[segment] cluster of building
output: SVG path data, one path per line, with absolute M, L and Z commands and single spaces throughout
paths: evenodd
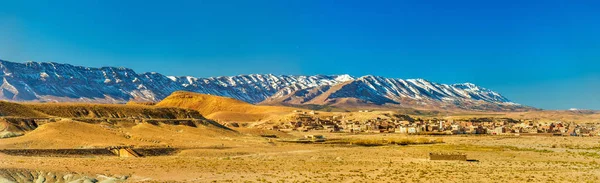
M 377 118 L 365 120 L 353 120 L 347 119 L 343 116 L 321 116 L 314 112 L 308 113 L 301 113 L 297 115 L 289 122 L 285 122 L 268 127 L 273 130 L 288 131 L 324 131 L 335 132 L 358 133 L 391 133 L 424 134 L 440 135 L 451 134 L 485 134 L 494 135 L 517 134 L 564 135 L 577 136 L 600 136 L 600 127 L 594 125 L 590 125 L 562 122 L 540 122 L 536 120 L 517 120 L 509 118 L 481 118 L 459 119 L 439 119 L 435 118 L 427 119 L 414 119 L 406 115 L 388 115 L 384 118 L 377 117 Z

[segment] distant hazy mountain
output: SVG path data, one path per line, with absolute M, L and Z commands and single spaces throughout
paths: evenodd
M 494 110 L 516 109 L 523 106 L 511 102 L 501 95 L 493 91 L 469 83 L 448 85 L 435 83 L 420 79 L 410 79 L 406 80 L 386 78 L 374 76 L 366 76 L 355 78 L 348 75 L 334 75 L 296 76 L 264 74 L 259 74 L 203 78 L 170 76 L 166 76 L 158 73 L 137 73 L 130 69 L 113 67 L 91 68 L 66 64 L 33 62 L 17 63 L 0 60 L 0 75 L 2 75 L 2 84 L 0 88 L 0 99 L 15 101 L 69 101 L 117 103 L 131 100 L 148 101 L 159 101 L 175 91 L 180 90 L 230 97 L 251 103 L 294 105 L 314 104 L 321 105 L 346 106 L 391 106 L 433 108 L 452 108 Z

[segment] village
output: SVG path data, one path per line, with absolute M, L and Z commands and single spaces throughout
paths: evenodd
M 385 114 L 387 118 L 376 117 L 376 118 L 364 120 L 351 120 L 342 115 L 338 116 L 324 116 L 315 111 L 306 112 L 300 111 L 293 111 L 297 113 L 289 122 L 282 122 L 278 124 L 266 127 L 271 130 L 286 131 L 301 131 L 305 132 L 312 131 L 350 133 L 400 133 L 414 135 L 455 135 L 466 134 L 489 135 L 536 135 L 559 136 L 600 136 L 600 126 L 589 124 L 579 124 L 571 122 L 563 122 L 559 121 L 551 122 L 544 122 L 534 119 L 519 120 L 510 118 L 488 118 L 484 117 L 478 118 L 453 119 L 431 118 L 413 118 L 407 115 L 397 114 Z M 367 113 L 372 111 L 365 110 L 360 112 Z

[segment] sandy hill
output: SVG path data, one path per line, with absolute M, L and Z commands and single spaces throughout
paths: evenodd
M 200 147 L 214 145 L 220 145 L 222 142 L 221 137 L 231 137 L 240 135 L 233 131 L 208 126 L 192 127 L 180 125 L 153 125 L 146 123 L 141 123 L 131 127 L 121 127 L 108 124 L 93 124 L 69 120 L 62 120 L 57 122 L 49 123 L 40 126 L 34 130 L 21 136 L 12 138 L 0 139 L 0 149 L 5 148 L 83 148 L 102 147 L 118 145 L 152 146 L 193 147 Z
M 99 125 L 80 122 L 76 122 L 69 120 L 64 120 L 59 122 L 49 123 L 41 126 L 23 136 L 3 139 L 0 147 L 5 148 L 81 148 L 87 146 L 100 146 L 133 144 L 138 145 L 150 145 L 150 143 L 145 144 L 128 139 L 125 136 L 116 134 L 104 129 Z
M 156 106 L 165 107 L 178 107 L 197 110 L 203 115 L 208 118 L 220 121 L 253 122 L 279 118 L 293 112 L 297 108 L 277 106 L 263 106 L 251 104 L 230 98 L 204 94 L 190 92 L 178 91 L 172 94 L 157 104 Z
M 210 130 L 218 132 L 225 131 L 234 133 L 236 132 L 214 121 L 205 118 L 196 110 L 173 107 L 160 107 L 148 105 L 132 104 L 128 105 L 118 104 L 97 104 L 75 103 L 22 103 L 0 102 L 0 138 L 6 138 L 33 133 L 34 136 L 47 128 L 51 128 L 64 132 L 55 132 L 62 134 L 71 133 L 78 128 L 65 128 L 68 126 L 55 124 L 57 120 L 66 119 L 90 123 L 73 125 L 86 129 L 81 130 L 93 129 L 88 133 L 92 136 L 95 135 L 103 136 L 105 135 L 93 133 L 95 128 L 105 123 L 120 128 L 124 127 L 128 128 L 137 125 L 141 122 L 146 122 L 156 126 L 167 124 L 164 126 L 186 126 L 191 128 L 206 129 L 202 133 L 206 133 L 206 130 Z M 163 133 L 156 133 L 155 136 L 165 134 Z M 47 138 L 51 137 L 52 135 L 47 136 Z M 97 139 L 101 141 L 107 140 Z
M 179 107 L 198 110 L 205 117 L 222 122 L 253 122 L 248 126 L 253 127 L 266 126 L 283 122 L 288 122 L 296 120 L 295 118 L 301 114 L 294 111 L 297 110 L 307 112 L 311 110 L 282 106 L 277 106 L 255 105 L 243 102 L 235 99 L 225 97 L 189 92 L 179 91 L 172 94 L 156 105 L 159 106 Z M 387 118 L 387 115 L 395 113 L 392 111 L 384 110 L 366 113 L 360 112 L 318 112 L 318 114 L 310 116 L 325 118 L 336 116 L 343 116 L 347 120 L 359 120 L 363 121 L 371 119 L 382 118 Z M 318 97 L 313 100 L 323 100 Z

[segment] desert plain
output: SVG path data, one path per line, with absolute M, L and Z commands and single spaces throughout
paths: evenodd
M 1 155 L 0 165 L 5 171 L 24 172 L 51 172 L 58 175 L 77 174 L 95 178 L 99 175 L 111 177 L 127 177 L 123 182 L 508 182 L 598 182 L 600 178 L 600 157 L 597 138 L 567 137 L 526 137 L 470 136 L 442 137 L 444 143 L 421 145 L 396 145 L 370 146 L 319 144 L 302 144 L 282 142 L 275 142 L 249 134 L 241 134 L 228 137 L 218 137 L 207 139 L 196 147 L 182 150 L 173 155 L 136 158 L 85 155 L 77 157 L 46 157 Z M 431 161 L 428 156 L 429 152 L 464 153 L 469 159 L 478 160 L 473 162 L 461 161 Z M 347 138 L 370 138 L 377 139 L 400 138 L 441 138 L 439 137 L 419 137 L 383 134 L 369 135 L 353 135 L 323 134 Z M 155 127 L 161 130 L 171 130 Z
M 520 135 L 516 134 L 492 135 L 487 134 L 417 135 L 402 133 L 348 133 L 319 130 L 286 131 L 263 128 L 266 121 L 240 123 L 232 126 L 222 120 L 207 119 L 203 116 L 230 116 L 226 119 L 243 119 L 245 114 L 239 111 L 239 107 L 219 108 L 222 102 L 212 103 L 210 109 L 219 115 L 205 114 L 191 107 L 181 108 L 149 104 L 44 104 L 3 102 L 0 130 L 5 138 L 0 138 L 0 182 L 336 182 L 600 182 L 600 139 L 595 136 Z M 466 155 L 468 161 L 448 160 L 430 160 L 430 153 Z M 110 152 L 109 147 L 133 149 L 139 157 L 121 157 Z M 251 117 L 272 119 L 281 112 L 290 109 L 272 110 L 267 115 L 252 107 Z

